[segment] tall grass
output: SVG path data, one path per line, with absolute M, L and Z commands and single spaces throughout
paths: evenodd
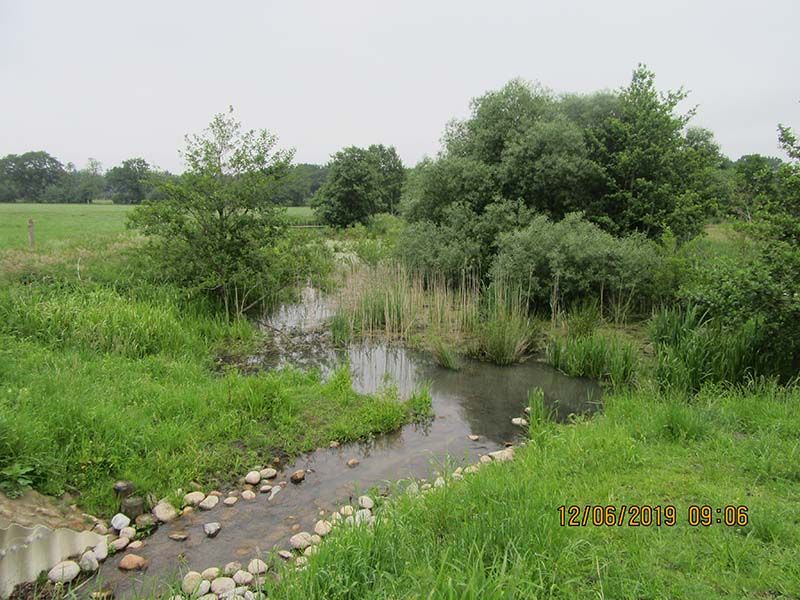
M 616 335 L 596 332 L 581 338 L 568 336 L 564 338 L 554 337 L 547 346 L 547 359 L 553 366 L 570 375 L 594 378 L 609 382 L 614 387 L 623 387 L 632 385 L 635 381 L 640 367 L 639 350 L 634 344 Z
M 331 322 L 331 329 L 335 340 L 348 341 L 356 337 L 373 337 L 410 342 L 423 338 L 422 345 L 430 350 L 439 363 L 449 368 L 456 365 L 455 347 L 463 348 L 462 353 L 485 358 L 497 364 L 506 365 L 517 361 L 535 348 L 539 331 L 538 323 L 528 315 L 523 295 L 499 282 L 483 289 L 476 278 L 465 276 L 459 285 L 450 285 L 443 277 L 413 273 L 400 264 L 382 262 L 375 266 L 355 266 L 347 273 L 337 303 L 337 311 Z
M 741 384 L 765 371 L 764 359 L 760 351 L 764 343 L 758 322 L 752 319 L 739 326 L 727 327 L 718 320 L 710 318 L 695 305 L 684 308 L 668 308 L 655 312 L 649 323 L 649 335 L 656 348 L 656 361 L 655 378 L 662 387 L 686 393 L 696 393 L 705 383 L 722 382 Z

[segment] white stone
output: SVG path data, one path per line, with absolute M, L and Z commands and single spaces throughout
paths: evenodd
M 105 560 L 108 556 L 108 545 L 106 541 L 102 540 L 92 549 L 97 559 L 101 562 Z
M 489 453 L 490 458 L 496 461 L 500 462 L 509 461 L 514 459 L 514 452 L 513 448 L 507 448 L 505 449 Z
M 254 578 L 253 574 L 247 571 L 240 570 L 233 574 L 233 579 L 237 585 L 241 585 L 246 586 L 251 584 Z
M 520 417 L 516 417 L 511 419 L 512 423 L 513 424 L 519 426 L 524 427 L 528 425 L 528 421 L 525 419 Z
M 276 477 L 277 475 L 277 471 L 273 468 L 265 468 L 260 471 L 260 474 L 261 478 L 266 479 L 271 479 Z
M 79 564 L 80 570 L 86 572 L 91 573 L 95 571 L 99 568 L 99 562 L 95 554 L 92 550 L 84 552 L 80 559 Z
M 265 485 L 260 486 L 259 490 L 261 494 L 262 493 L 266 493 L 270 492 L 273 486 L 269 484 L 265 484 Z
M 199 594 L 199 589 L 201 584 L 204 580 L 200 572 L 190 571 L 182 578 L 181 588 L 184 593 L 192 595 L 193 594 Z M 202 593 L 207 593 L 207 590 Z
M 366 509 L 372 509 L 374 506 L 374 502 L 368 495 L 363 495 L 358 498 L 358 503 L 361 508 Z
M 177 509 L 168 502 L 162 500 L 153 508 L 152 513 L 155 518 L 159 521 L 166 523 L 170 522 L 179 516 Z
M 238 497 L 232 496 L 228 496 L 223 500 L 223 504 L 227 506 L 232 506 L 237 503 L 238 499 Z
M 419 488 L 418 484 L 414 481 L 412 481 L 405 489 L 406 493 L 412 496 L 415 496 L 419 494 Z
M 479 467 L 476 465 L 470 465 L 464 469 L 464 473 L 466 474 L 470 474 L 475 473 L 479 471 Z
M 59 563 L 52 568 L 48 573 L 48 579 L 55 583 L 68 583 L 75 579 L 80 572 L 80 567 L 76 562 L 67 560 Z
M 111 522 L 111 526 L 118 531 L 125 527 L 129 526 L 131 521 L 129 517 L 121 513 L 118 513 L 112 517 Z
M 249 490 L 244 490 L 241 495 L 242 499 L 247 500 L 252 500 L 256 498 L 256 494 L 253 491 Z
M 271 500 L 270 501 L 281 491 L 282 487 L 278 485 L 279 486 L 274 486 L 271 491 L 268 500 Z
M 217 578 L 220 574 L 220 569 L 216 567 L 211 567 L 204 570 L 201 574 L 203 579 L 208 581 L 212 581 Z
M 256 485 L 260 482 L 262 477 L 259 471 L 249 471 L 245 477 L 245 482 L 252 485 Z
M 307 547 L 312 544 L 311 538 L 311 534 L 304 531 L 299 533 L 292 536 L 289 540 L 290 545 L 294 548 L 299 550 L 303 550 Z
M 121 529 L 119 533 L 120 537 L 126 537 L 130 539 L 134 538 L 136 534 L 136 530 L 132 527 L 128 526 Z
M 219 497 L 215 495 L 210 494 L 199 504 L 199 508 L 203 510 L 211 510 L 217 505 L 219 501 Z
M 468 437 L 469 440 L 473 441 L 477 441 L 480 439 L 480 435 L 470 434 Z
M 307 565 L 308 560 L 307 557 L 303 556 L 298 556 L 295 560 L 295 564 L 299 567 L 303 567 L 303 566 Z
M 214 538 L 218 534 L 221 529 L 221 524 L 217 522 L 210 522 L 212 523 L 207 523 L 203 525 L 203 529 L 206 536 L 210 538 Z
M 345 505 L 341 507 L 339 512 L 345 517 L 354 515 L 354 508 L 349 505 Z
M 320 520 L 316 522 L 314 528 L 314 532 L 318 535 L 323 537 L 329 534 L 332 528 L 331 522 L 324 520 Z
M 278 551 L 278 556 L 284 560 L 288 560 L 292 558 L 292 553 L 286 550 L 282 550 Z
M 223 573 L 228 576 L 231 576 L 238 571 L 242 569 L 242 564 L 237 561 L 233 561 L 226 564 L 223 568 Z
M 356 524 L 360 524 L 369 522 L 372 515 L 370 509 L 360 509 L 355 514 L 355 520 L 354 518 Z
M 124 537 L 120 537 L 112 541 L 112 542 L 108 545 L 116 551 L 120 551 L 124 549 L 130 542 L 129 538 Z
M 235 589 L 236 585 L 235 581 L 231 578 L 222 576 L 214 579 L 211 583 L 211 592 L 219 595 L 226 593 L 231 592 Z
M 486 464 L 492 462 L 492 457 L 488 455 L 481 455 L 479 460 L 481 464 Z
M 267 565 L 264 561 L 260 559 L 254 558 L 248 563 L 247 571 L 254 575 L 258 575 L 263 573 L 267 571 Z
M 318 547 L 313 545 L 308 547 L 304 550 L 304 555 L 306 556 L 310 556 L 316 552 L 318 551 Z
M 342 515 L 337 511 L 334 511 L 331 515 L 331 524 L 335 524 L 336 523 L 342 519 Z
M 184 505 L 191 506 L 196 506 L 204 500 L 205 496 L 204 492 L 197 491 L 193 491 L 185 495 L 183 499 Z
M 437 477 L 433 485 L 435 488 L 439 488 L 444 487 L 446 483 L 443 477 Z

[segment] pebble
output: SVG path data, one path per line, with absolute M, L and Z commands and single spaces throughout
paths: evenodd
M 303 556 L 298 556 L 295 560 L 295 564 L 299 567 L 306 566 L 308 561 L 307 557 Z
M 269 484 L 264 484 L 266 485 L 262 485 L 259 489 L 260 493 L 266 493 L 270 492 L 273 486 Z
M 310 556 L 316 552 L 318 551 L 318 547 L 313 545 L 308 547 L 304 550 L 304 555 L 306 556 Z
M 374 502 L 368 495 L 363 495 L 358 498 L 358 503 L 361 508 L 366 509 L 372 509 L 374 506 Z
M 107 558 L 108 554 L 108 546 L 107 542 L 103 540 L 98 543 L 93 549 L 93 551 L 97 559 L 101 562 Z
M 473 441 L 478 441 L 480 438 L 480 436 L 475 434 L 470 434 L 468 437 L 469 440 L 475 442 Z
M 446 483 L 443 477 L 437 477 L 433 485 L 435 488 L 439 488 L 444 487 Z
M 220 497 L 223 495 L 222 492 L 221 492 L 217 490 L 214 490 L 208 493 L 210 494 L 208 495 Z
M 117 513 L 112 517 L 111 522 L 111 526 L 118 531 L 125 527 L 129 526 L 131 521 L 129 517 L 121 513 Z
M 146 513 L 136 517 L 135 522 L 136 526 L 143 529 L 151 527 L 155 525 L 156 521 L 154 517 L 150 513 Z
M 315 534 L 319 535 L 319 536 L 323 537 L 329 534 L 332 529 L 332 524 L 328 521 L 324 520 L 320 520 L 315 523 L 314 530 Z
M 81 571 L 80 566 L 76 562 L 67 560 L 59 563 L 52 568 L 48 573 L 48 578 L 51 582 L 58 583 L 68 583 L 75 579 Z
M 311 535 L 307 532 L 301 532 L 294 535 L 289 539 L 289 544 L 295 549 L 299 550 L 303 550 L 307 547 L 312 543 L 311 539 Z
M 218 504 L 219 500 L 218 495 L 210 494 L 199 504 L 199 508 L 203 510 L 210 510 L 214 508 Z
M 134 538 L 136 534 L 136 530 L 132 527 L 128 526 L 121 529 L 119 533 L 120 537 L 125 537 L 130 539 Z
M 524 411 L 526 414 L 530 414 L 531 410 L 531 408 L 530 407 L 526 407 L 525 406 Z
M 212 538 L 216 537 L 221 529 L 221 524 L 217 522 L 210 522 L 212 523 L 207 523 L 203 525 L 204 532 L 207 537 Z
M 127 547 L 127 549 L 132 550 L 138 549 L 144 546 L 145 545 L 143 541 L 141 540 L 135 540 L 130 543 Z
M 253 491 L 249 490 L 244 490 L 241 495 L 242 499 L 247 500 L 252 500 L 256 498 L 256 494 Z
M 334 524 L 338 522 L 338 521 L 342 519 L 342 515 L 337 511 L 334 511 L 331 515 L 331 524 Z
M 228 496 L 223 500 L 223 504 L 227 506 L 233 506 L 238 500 L 238 498 L 234 496 Z
M 263 560 L 259 559 L 253 559 L 248 563 L 247 570 L 248 572 L 254 575 L 259 575 L 267 571 L 267 564 Z
M 215 579 L 220 576 L 220 569 L 216 567 L 209 567 L 201 572 L 201 575 L 204 580 L 211 581 Z
M 120 537 L 112 541 L 112 542 L 108 545 L 116 551 L 120 551 L 124 549 L 130 542 L 129 538 L 124 537 Z
M 345 505 L 341 507 L 339 512 L 345 517 L 354 515 L 354 508 L 349 505 Z
M 329 447 L 332 448 L 338 448 L 340 444 L 339 443 L 339 442 L 334 440 L 330 442 Z
M 163 500 L 156 504 L 156 506 L 151 511 L 154 517 L 159 521 L 166 523 L 170 522 L 179 516 L 176 508 L 166 501 Z
M 464 473 L 466 474 L 470 474 L 475 473 L 479 471 L 479 467 L 476 465 L 470 465 L 464 469 Z
M 254 485 L 260 483 L 262 477 L 259 471 L 254 470 L 247 473 L 245 477 L 245 482 L 249 484 Z
M 135 570 L 144 570 L 147 566 L 147 561 L 141 556 L 134 554 L 126 554 L 118 564 L 118 569 L 128 571 Z
M 281 490 L 281 486 L 274 486 L 271 491 L 268 500 L 272 500 Z
M 277 475 L 277 470 L 273 468 L 269 467 L 271 468 L 266 468 L 260 471 L 260 475 L 262 479 L 272 479 L 276 477 Z
M 281 550 L 279 551 L 278 552 L 278 556 L 283 559 L 285 560 L 289 560 L 293 557 L 292 553 L 286 550 Z
M 360 463 L 359 459 L 355 458 L 351 458 L 346 463 L 348 467 L 353 468 L 360 464 Z
M 312 534 L 310 540 L 311 538 L 311 542 L 313 545 L 317 545 L 321 544 L 322 540 L 321 536 L 317 534 Z
M 200 572 L 190 571 L 182 578 L 181 589 L 185 594 L 194 595 L 201 595 L 207 593 L 208 589 L 200 592 L 200 587 L 204 580 Z
M 211 592 L 218 595 L 232 592 L 236 587 L 236 583 L 232 578 L 223 576 L 214 579 L 211 583 Z
M 528 421 L 525 419 L 520 417 L 516 417 L 511 419 L 512 423 L 513 424 L 519 426 L 524 427 L 528 425 Z
M 354 520 L 356 524 L 366 523 L 370 521 L 372 516 L 370 509 L 361 509 L 356 512 Z
M 237 585 L 245 586 L 249 585 L 253 582 L 254 578 L 253 574 L 247 571 L 243 570 L 239 570 L 233 574 L 233 579 Z
M 292 482 L 293 483 L 297 484 L 301 482 L 305 479 L 305 474 L 306 476 L 305 470 L 298 470 L 294 472 L 293 472 L 290 478 Z
M 88 572 L 90 573 L 96 571 L 99 567 L 99 562 L 95 554 L 92 550 L 87 550 L 89 551 L 84 552 L 79 561 L 79 566 L 81 571 Z
M 228 576 L 232 576 L 238 571 L 242 569 L 242 564 L 237 561 L 233 561 L 226 564 L 223 569 L 223 573 Z
M 487 464 L 492 462 L 492 458 L 490 456 L 486 455 L 481 455 L 479 461 L 480 459 L 480 463 Z
M 204 500 L 205 496 L 204 492 L 198 491 L 188 492 L 184 497 L 183 500 L 184 505 L 192 506 L 196 506 Z
M 500 462 L 509 461 L 514 459 L 514 448 L 506 448 L 506 449 L 493 452 L 489 453 L 489 457 L 494 460 Z
M 413 481 L 404 489 L 406 493 L 412 496 L 415 496 L 419 494 L 419 487 L 417 483 Z
M 188 539 L 188 535 L 186 533 L 180 532 L 177 532 L 169 534 L 168 538 L 174 541 L 182 542 Z
M 96 523 L 93 528 L 92 531 L 93 531 L 99 535 L 107 535 L 108 533 L 108 528 L 105 524 L 101 523 Z

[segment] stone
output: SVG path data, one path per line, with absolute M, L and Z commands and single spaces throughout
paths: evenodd
M 105 560 L 108 556 L 108 546 L 107 542 L 103 540 L 98 543 L 92 550 L 94 553 L 97 560 L 101 562 Z
M 506 449 L 493 452 L 489 453 L 489 455 L 492 459 L 496 461 L 501 462 L 509 461 L 514 459 L 514 452 L 513 448 L 506 448 Z
M 199 591 L 200 585 L 204 580 L 200 572 L 190 571 L 182 578 L 181 589 L 183 593 L 191 595 L 199 595 Z M 207 593 L 207 590 L 202 593 Z
M 419 488 L 418 484 L 414 481 L 412 481 L 405 489 L 405 491 L 408 495 L 415 496 L 419 494 Z
M 420 486 L 420 490 L 423 492 L 424 492 L 433 488 L 432 487 L 430 483 L 424 483 Z
M 372 515 L 370 509 L 359 509 L 355 514 L 354 520 L 356 524 L 360 524 L 369 522 Z
M 331 514 L 331 518 L 330 520 L 331 524 L 335 524 L 336 523 L 342 519 L 342 515 L 337 511 L 335 511 Z
M 219 595 L 232 592 L 235 589 L 236 585 L 235 581 L 231 578 L 222 576 L 214 579 L 211 583 L 211 592 Z
M 303 567 L 307 565 L 308 561 L 307 557 L 303 556 L 298 556 L 295 560 L 295 564 L 299 567 Z
M 339 442 L 334 440 L 329 443 L 329 447 L 332 448 L 338 448 L 340 444 L 339 443 Z
M 445 480 L 441 477 L 437 477 L 433 484 L 434 488 L 440 488 L 445 486 L 446 484 Z
M 86 572 L 90 573 L 96 571 L 99 567 L 99 562 L 95 554 L 92 550 L 90 550 L 83 553 L 79 561 L 80 570 Z
M 219 500 L 219 496 L 213 494 L 209 494 L 198 506 L 201 510 L 210 510 L 214 508 L 218 504 Z
M 130 539 L 126 537 L 121 537 L 112 541 L 109 546 L 117 552 L 123 550 L 130 543 Z
M 142 570 L 147 567 L 147 560 L 140 556 L 135 554 L 126 554 L 118 564 L 118 568 L 125 571 Z
M 478 441 L 480 438 L 480 436 L 475 434 L 471 434 L 467 436 L 469 440 L 475 442 L 473 441 Z
M 186 541 L 188 539 L 188 535 L 184 532 L 175 532 L 168 535 L 169 539 L 180 542 Z
M 117 513 L 112 517 L 111 522 L 111 526 L 118 531 L 125 527 L 129 526 L 131 521 L 129 517 L 121 513 Z
M 238 561 L 233 561 L 226 564 L 223 568 L 223 574 L 228 576 L 232 576 L 238 571 L 242 569 L 242 564 Z
M 116 495 L 122 498 L 129 496 L 134 492 L 135 488 L 133 482 L 125 480 L 122 480 L 115 482 L 113 488 Z
M 328 521 L 324 520 L 320 520 L 315 523 L 314 530 L 315 534 L 319 535 L 319 536 L 323 537 L 329 534 L 332 529 L 332 524 Z
M 271 500 L 270 501 L 281 491 L 282 487 L 280 486 L 274 486 L 271 491 L 268 500 Z
M 238 585 L 246 586 L 251 584 L 254 579 L 254 575 L 247 571 L 243 570 L 239 570 L 233 574 L 233 578 L 234 582 Z
M 277 475 L 277 470 L 273 468 L 269 467 L 260 471 L 260 475 L 262 479 L 274 479 Z
M 244 490 L 241 495 L 242 499 L 247 500 L 252 500 L 256 498 L 256 494 L 253 491 L 249 490 Z
M 269 484 L 265 484 L 265 485 L 260 486 L 259 490 L 261 494 L 262 493 L 266 493 L 270 492 L 273 486 Z
M 292 553 L 286 550 L 282 550 L 278 551 L 278 556 L 284 560 L 289 560 L 293 557 Z
M 168 502 L 162 499 L 151 511 L 153 515 L 158 521 L 166 523 L 173 521 L 178 515 L 177 509 Z
M 305 470 L 298 470 L 292 473 L 290 478 L 292 482 L 293 483 L 297 484 L 303 481 L 305 478 L 306 473 Z
M 247 570 L 250 573 L 254 575 L 259 575 L 267 571 L 267 565 L 264 561 L 260 559 L 254 558 L 248 563 Z
M 180 512 L 180 515 L 187 515 L 193 513 L 195 510 L 195 508 L 191 506 L 186 506 L 188 507 L 184 507 Z
M 464 473 L 467 474 L 477 473 L 479 471 L 479 467 L 476 465 L 470 465 L 464 469 Z
M 134 540 L 129 544 L 127 548 L 131 550 L 139 549 L 145 545 L 144 541 L 140 540 Z
M 203 595 L 199 596 L 197 600 L 218 600 L 219 597 L 215 594 L 211 593 L 208 593 Z M 210 583 L 209 585 L 209 590 L 210 588 Z
M 216 567 L 209 567 L 201 572 L 201 575 L 204 580 L 211 581 L 215 579 L 220 576 L 220 569 Z
M 524 427 L 528 425 L 528 421 L 525 419 L 520 417 L 516 417 L 511 420 L 513 425 Z
M 311 535 L 307 532 L 301 532 L 292 536 L 289 540 L 289 544 L 295 549 L 299 550 L 303 550 L 307 547 L 312 543 L 311 539 Z
M 360 463 L 359 459 L 355 458 L 350 458 L 346 463 L 348 467 L 353 468 L 359 465 Z
M 358 498 L 358 503 L 361 508 L 366 509 L 372 509 L 374 506 L 374 502 L 368 495 L 363 495 Z
M 316 552 L 318 551 L 318 547 L 313 545 L 308 547 L 303 552 L 305 556 L 310 556 Z
M 48 573 L 48 578 L 51 582 L 58 583 L 69 583 L 77 577 L 81 569 L 78 563 L 69 560 L 58 563 Z
M 245 482 L 252 485 L 256 485 L 261 482 L 262 477 L 259 471 L 254 470 L 247 473 L 245 477 Z
M 238 500 L 238 498 L 234 496 L 228 496 L 223 500 L 223 504 L 227 506 L 232 506 L 236 504 Z
M 355 523 L 354 517 L 351 515 L 346 517 L 345 517 L 344 521 L 345 525 L 354 525 Z
M 97 590 L 90 593 L 89 597 L 93 600 L 114 600 L 114 595 L 112 589 L 103 589 L 101 590 Z
M 492 462 L 492 457 L 491 457 L 487 455 L 481 455 L 479 461 L 483 464 L 487 464 Z
M 103 536 L 108 534 L 108 528 L 104 523 L 100 522 L 98 522 L 93 526 L 92 531 L 93 531 L 99 535 Z
M 121 503 L 121 512 L 125 514 L 131 518 L 135 518 L 144 513 L 144 499 L 138 496 L 124 497 Z
M 220 497 L 223 495 L 222 492 L 221 492 L 217 490 L 212 490 L 208 495 Z
M 131 539 L 135 538 L 136 534 L 136 532 L 135 528 L 129 526 L 121 529 L 119 533 L 120 537 L 126 537 L 130 539 Z
M 205 496 L 204 492 L 198 491 L 188 492 L 183 498 L 184 505 L 191 506 L 196 506 L 200 504 L 204 500 Z
M 528 405 L 528 407 L 525 407 L 524 410 L 525 414 L 529 414 L 528 415 L 531 413 L 531 409 Z
M 210 522 L 212 523 L 207 523 L 203 525 L 203 529 L 206 536 L 210 538 L 216 537 L 221 529 L 221 524 L 218 522 Z
M 314 545 L 319 545 L 322 541 L 322 537 L 316 534 L 312 534 L 310 540 L 311 538 L 311 543 Z
M 146 529 L 152 527 L 156 524 L 156 520 L 152 515 L 148 513 L 144 513 L 136 517 L 135 520 L 136 527 L 142 529 Z
M 339 512 L 345 517 L 354 515 L 354 508 L 349 505 L 345 505 L 341 507 Z

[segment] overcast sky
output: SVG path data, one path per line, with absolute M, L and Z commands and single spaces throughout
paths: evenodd
M 694 123 L 712 129 L 726 154 L 734 158 L 751 151 L 777 156 L 776 123 L 781 122 L 800 127 L 800 0 L 725 1 L 571 0 L 529 1 L 405 0 L 395 2 L 338 0 L 233 2 L 185 1 L 0 1 L 0 155 L 41 149 L 80 166 L 94 156 L 107 168 L 135 155 L 176 172 L 184 168 L 177 152 L 186 133 L 200 131 L 214 114 L 233 104 L 246 128 L 268 128 L 279 136 L 282 147 L 295 147 L 297 162 L 323 162 L 343 145 L 394 144 L 407 165 L 437 151 L 445 122 L 468 114 L 469 99 L 517 77 L 537 81 L 558 92 L 581 92 L 622 87 L 639 61 L 654 69 L 660 89 L 686 86 L 699 110 Z

